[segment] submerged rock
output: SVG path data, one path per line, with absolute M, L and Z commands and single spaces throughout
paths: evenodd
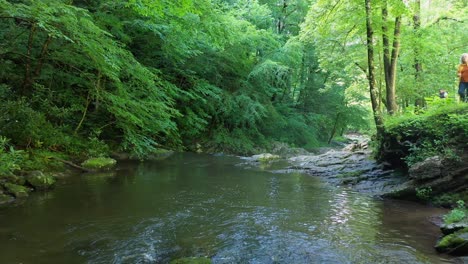
M 111 158 L 100 157 L 98 158 L 91 158 L 83 162 L 81 165 L 82 166 L 87 169 L 95 170 L 99 170 L 108 169 L 116 165 L 117 161 L 116 160 Z

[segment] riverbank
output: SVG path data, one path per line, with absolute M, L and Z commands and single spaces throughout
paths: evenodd
M 289 164 L 285 169 L 275 170 L 279 173 L 288 172 L 303 172 L 307 174 L 321 178 L 333 185 L 349 186 L 358 191 L 374 196 L 385 196 L 401 189 L 405 185 L 408 180 L 402 171 L 391 169 L 390 164 L 386 163 L 380 163 L 375 160 L 370 146 L 369 137 L 358 134 L 350 134 L 345 137 L 349 140 L 343 147 L 330 148 L 319 150 L 314 153 L 303 153 L 296 155 L 267 154 L 256 155 L 244 159 L 249 162 L 260 165 L 271 164 L 277 161 L 286 160 Z
M 23 202 L 28 198 L 29 194 L 35 191 L 43 192 L 51 190 L 59 179 L 75 174 L 78 172 L 95 172 L 109 169 L 116 165 L 116 159 L 100 157 L 98 158 L 90 158 L 85 160 L 78 165 L 70 161 L 61 159 L 54 156 L 52 157 L 53 161 L 48 164 L 40 164 L 38 168 L 34 170 L 18 169 L 14 171 L 9 171 L 0 175 L 0 206 L 15 203 L 19 203 Z

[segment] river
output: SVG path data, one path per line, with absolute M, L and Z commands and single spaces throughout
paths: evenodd
M 165 263 L 178 258 L 196 256 L 207 256 L 215 263 L 455 263 L 456 259 L 436 253 L 433 247 L 440 233 L 437 227 L 427 221 L 429 217 L 442 214 L 444 210 L 407 202 L 376 199 L 342 187 L 332 186 L 319 178 L 299 173 L 277 173 L 264 169 L 246 166 L 239 157 L 184 153 L 174 155 L 164 160 L 147 162 L 124 162 L 119 164 L 115 172 L 75 175 L 61 179 L 54 190 L 44 193 L 34 193 L 24 203 L 0 209 L 0 263 Z

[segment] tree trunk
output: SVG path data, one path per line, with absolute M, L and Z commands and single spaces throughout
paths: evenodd
M 422 65 L 420 61 L 420 54 L 419 43 L 414 45 L 414 58 L 415 80 L 415 86 L 418 91 L 419 98 L 416 98 L 415 102 L 415 106 L 422 107 L 425 105 L 424 98 L 420 84 L 421 79 Z M 421 18 L 421 4 L 420 0 L 415 0 L 414 3 L 413 27 L 417 39 L 419 39 L 420 34 Z
M 277 31 L 278 34 L 282 34 L 284 30 L 286 22 L 285 23 L 286 17 L 286 10 L 288 6 L 287 0 L 283 0 L 281 13 L 278 18 L 276 25 Z
M 372 26 L 372 11 L 371 0 L 365 0 L 366 18 L 366 31 L 367 39 L 366 44 L 368 56 L 368 70 L 367 79 L 368 77 L 370 95 L 374 119 L 376 126 L 377 134 L 376 136 L 379 140 L 383 134 L 383 121 L 382 116 L 379 109 L 379 104 L 377 90 L 375 84 L 375 82 L 374 52 L 373 43 L 374 34 Z
M 415 0 L 414 6 L 413 25 L 414 30 L 417 37 L 420 35 L 421 19 L 421 4 L 420 0 Z M 419 55 L 420 57 L 420 51 L 418 45 L 415 45 L 415 56 L 414 60 L 415 76 L 416 80 L 418 80 L 420 76 L 420 74 L 422 70 L 422 66 L 420 62 Z
M 27 51 L 26 55 L 25 71 L 25 75 L 22 87 L 21 94 L 25 95 L 27 90 L 32 86 L 31 65 L 31 57 L 34 40 L 34 38 L 36 31 L 36 23 L 32 23 L 31 26 L 28 41 Z
M 393 42 L 391 46 L 390 45 L 389 34 L 387 25 L 388 11 L 387 7 L 387 3 L 388 2 L 384 1 L 382 9 L 382 27 L 383 49 L 383 55 L 384 69 L 386 89 L 386 105 L 388 113 L 393 114 L 397 111 L 396 94 L 396 73 L 397 59 L 399 54 L 400 44 L 400 36 L 401 20 L 401 16 L 396 17 L 395 21 L 393 37 Z
M 39 59 L 39 61 L 36 66 L 33 79 L 34 78 L 36 78 L 40 76 L 42 69 L 42 68 L 46 55 L 49 45 L 52 39 L 53 38 L 49 35 L 45 41 L 42 47 L 41 53 Z M 34 80 L 31 81 L 34 82 Z
M 338 125 L 339 120 L 340 116 L 341 113 L 339 111 L 336 115 L 336 116 L 335 120 L 334 125 L 329 138 L 327 143 L 330 144 L 332 139 L 334 138 Z

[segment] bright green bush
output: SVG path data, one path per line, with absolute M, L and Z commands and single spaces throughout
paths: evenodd
M 468 213 L 466 208 L 465 205 L 464 201 L 460 200 L 458 201 L 457 202 L 457 207 L 452 210 L 446 215 L 445 214 L 443 218 L 445 224 L 449 224 L 459 222 L 468 217 Z

